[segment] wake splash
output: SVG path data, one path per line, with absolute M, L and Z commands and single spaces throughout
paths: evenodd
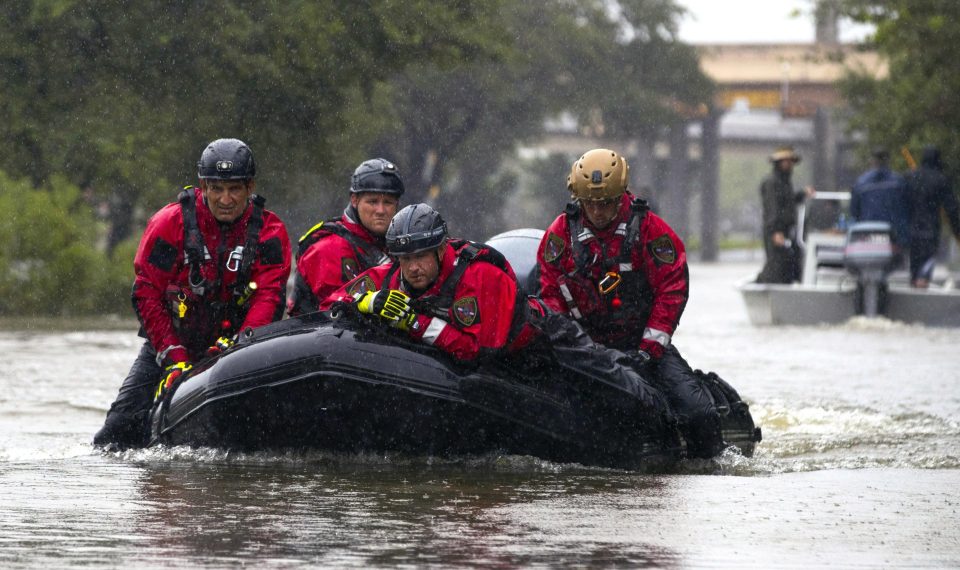
M 864 407 L 837 405 L 814 405 L 792 409 L 778 402 L 765 405 L 754 404 L 752 408 L 754 416 L 763 429 L 764 439 L 758 446 L 754 458 L 729 462 L 724 469 L 731 474 L 746 475 L 760 475 L 838 469 L 903 468 L 908 469 L 960 469 L 960 446 L 956 437 L 958 422 L 921 412 L 887 413 Z
M 508 455 L 494 453 L 476 456 L 463 456 L 443 457 L 410 455 L 398 453 L 348 453 L 314 450 L 295 450 L 244 452 L 210 448 L 193 448 L 186 446 L 169 447 L 161 445 L 150 448 L 120 451 L 94 451 L 105 457 L 127 462 L 154 464 L 175 463 L 190 463 L 212 465 L 247 466 L 308 467 L 324 470 L 340 471 L 351 470 L 371 470 L 462 469 L 474 471 L 517 473 L 559 473 L 613 471 L 609 469 L 583 466 L 578 464 L 558 464 L 532 456 Z
M 745 476 L 763 476 L 810 471 L 888 468 L 919 469 L 960 469 L 960 422 L 918 411 L 893 413 L 855 405 L 816 403 L 799 406 L 782 401 L 754 402 L 750 407 L 757 424 L 763 429 L 763 441 L 758 444 L 753 458 L 742 457 L 733 447 L 712 460 L 687 460 L 632 473 L 691 474 Z M 460 470 L 478 473 L 598 474 L 631 473 L 625 470 L 550 462 L 536 457 L 493 453 L 479 456 L 443 457 L 409 455 L 398 453 L 341 453 L 317 450 L 242 452 L 211 448 L 169 447 L 161 446 L 139 450 L 108 451 L 92 448 L 85 434 L 44 433 L 25 437 L 0 438 L 0 463 L 71 461 L 84 458 L 112 462 L 158 466 L 166 464 L 193 464 L 200 466 L 269 467 L 318 470 L 331 472 Z

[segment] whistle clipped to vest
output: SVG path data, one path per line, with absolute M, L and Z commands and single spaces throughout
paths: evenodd
M 182 292 L 177 295 L 178 304 L 177 307 L 178 318 L 183 319 L 187 312 L 187 306 L 185 302 L 186 296 Z

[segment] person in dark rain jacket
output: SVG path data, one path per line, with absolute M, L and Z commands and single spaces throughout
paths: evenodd
M 252 152 L 246 144 L 236 139 L 218 139 L 205 147 L 198 164 L 199 188 L 188 187 L 179 194 L 177 201 L 162 208 L 148 222 L 134 259 L 135 277 L 132 300 L 146 340 L 93 442 L 96 446 L 122 448 L 146 445 L 148 437 L 147 417 L 153 402 L 167 391 L 200 359 L 230 348 L 240 330 L 261 326 L 281 318 L 285 305 L 285 288 L 290 269 L 290 244 L 283 222 L 273 213 L 264 208 L 264 199 L 254 194 L 256 169 Z
M 757 283 L 791 283 L 799 280 L 801 276 L 801 254 L 797 237 L 797 205 L 815 194 L 811 186 L 799 191 L 794 189 L 791 179 L 794 167 L 801 161 L 801 157 L 789 145 L 777 149 L 770 157 L 770 161 L 773 165 L 773 171 L 762 182 L 760 188 L 762 210 L 765 263 L 757 278 Z
M 949 180 L 944 174 L 940 151 L 935 147 L 929 146 L 923 149 L 920 167 L 907 177 L 907 195 L 910 208 L 910 263 L 911 283 L 914 287 L 923 288 L 928 287 L 932 277 L 941 234 L 940 209 L 944 211 L 954 235 L 960 241 L 960 204 L 956 195 L 953 191 Z
M 872 153 L 873 167 L 859 177 L 852 190 L 850 206 L 851 218 L 855 221 L 877 221 L 890 223 L 893 241 L 898 247 L 901 253 L 908 245 L 910 240 L 909 225 L 909 205 L 907 199 L 905 178 L 889 169 L 889 152 L 884 149 L 875 149 Z

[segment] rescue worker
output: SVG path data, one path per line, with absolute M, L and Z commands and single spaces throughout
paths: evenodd
M 644 378 L 664 393 L 678 418 L 690 456 L 711 457 L 723 449 L 718 412 L 711 396 L 671 341 L 688 298 L 688 272 L 684 245 L 667 223 L 649 210 L 645 201 L 634 197 L 628 190 L 628 166 L 624 158 L 610 149 L 593 149 L 575 161 L 567 181 L 572 200 L 546 231 L 538 249 L 542 301 L 552 310 L 575 319 L 594 341 L 626 353 L 626 361 Z
M 94 440 L 94 445 L 118 448 L 139 447 L 148 443 L 147 417 L 153 401 L 171 387 L 201 359 L 231 347 L 239 331 L 264 325 L 281 318 L 285 304 L 285 286 L 290 270 L 290 245 L 285 226 L 276 215 L 264 208 L 264 199 L 254 193 L 256 166 L 249 146 L 237 139 L 216 139 L 205 148 L 198 163 L 199 188 L 188 187 L 179 194 L 177 201 L 162 208 L 148 222 L 134 259 L 135 277 L 132 300 L 146 340 Z
M 385 236 L 387 251 L 393 259 L 391 263 L 371 268 L 333 293 L 322 303 L 321 308 L 326 309 L 336 302 L 354 302 L 359 312 L 377 316 L 417 340 L 440 349 L 459 360 L 468 361 L 506 351 L 514 351 L 530 342 L 538 334 L 527 320 L 528 301 L 518 286 L 513 270 L 503 255 L 488 246 L 464 240 L 449 239 L 447 226 L 439 213 L 427 204 L 414 204 L 401 209 L 390 223 Z
M 799 281 L 801 276 L 801 253 L 797 237 L 797 205 L 805 199 L 815 195 L 814 189 L 808 186 L 799 191 L 794 189 L 791 179 L 794 167 L 801 162 L 801 156 L 790 146 L 781 146 L 769 158 L 774 170 L 761 182 L 760 190 L 763 222 L 763 237 L 766 260 L 763 267 L 757 278 L 757 283 L 779 283 L 784 284 Z
M 350 201 L 339 219 L 320 222 L 305 233 L 299 240 L 294 288 L 289 310 L 291 316 L 316 311 L 320 302 L 343 285 L 368 269 L 388 261 L 385 248 L 384 236 L 391 220 L 397 211 L 400 199 L 405 190 L 399 171 L 393 163 L 380 157 L 362 162 L 355 170 L 351 178 Z

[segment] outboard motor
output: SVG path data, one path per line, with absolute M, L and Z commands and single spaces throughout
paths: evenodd
M 887 278 L 897 261 L 897 249 L 893 242 L 891 226 L 888 222 L 869 221 L 856 223 L 849 227 L 844 254 L 844 264 L 848 271 L 859 278 L 856 303 L 856 312 L 873 318 L 883 312 L 887 285 Z

